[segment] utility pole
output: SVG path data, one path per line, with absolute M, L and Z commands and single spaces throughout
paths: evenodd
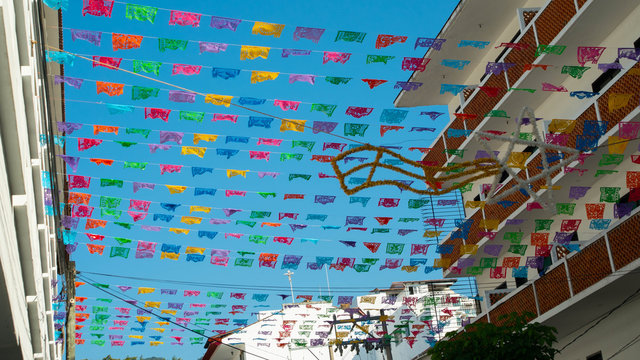
M 289 270 L 287 272 L 282 275 L 284 275 L 288 277 L 290 285 L 291 292 L 292 302 L 295 303 L 295 299 L 292 286 L 292 279 L 291 277 L 294 273 Z
M 385 351 L 386 356 L 388 360 L 393 360 L 393 358 L 391 350 L 391 342 L 389 338 L 386 337 L 389 336 L 387 325 L 386 317 L 382 308 L 380 311 L 380 317 L 382 321 L 382 327 L 385 335 L 384 335 L 382 340 Z
M 66 360 L 75 360 L 75 326 L 76 322 L 75 305 L 75 279 L 76 269 L 74 261 L 67 261 L 67 266 L 65 274 L 65 289 L 67 301 L 67 317 L 65 325 L 66 329 L 65 335 L 66 347 Z M 63 255 L 69 256 L 66 253 Z

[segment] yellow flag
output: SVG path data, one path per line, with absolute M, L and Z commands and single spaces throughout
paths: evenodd
M 163 344 L 164 344 L 164 342 L 158 341 L 151 341 L 149 342 L 150 346 L 157 346 Z
M 136 316 L 137 321 L 141 323 L 146 321 L 150 321 L 151 319 L 151 317 L 149 316 Z
M 257 71 L 252 71 L 251 79 L 251 83 L 253 84 L 269 80 L 274 80 L 279 76 L 279 72 Z
M 285 26 L 284 24 L 279 24 L 262 22 L 256 21 L 252 29 L 252 34 L 258 34 L 268 36 L 273 35 L 275 38 L 279 38 Z
M 423 237 L 428 238 L 433 237 L 437 237 L 441 235 L 442 231 L 436 231 L 428 230 L 424 232 Z
M 202 248 L 189 246 L 185 249 L 185 253 L 188 254 L 204 254 L 205 250 L 205 248 Z
M 161 310 L 161 314 L 167 314 L 176 315 L 177 311 L 178 310 L 174 310 L 165 309 Z
M 218 135 L 210 134 L 202 134 L 194 133 L 193 140 L 194 145 L 199 143 L 199 141 L 214 142 L 217 140 Z
M 562 186 L 557 185 L 553 185 L 552 187 L 551 185 L 551 190 L 561 190 Z M 542 185 L 541 184 L 540 189 L 548 189 L 550 188 L 546 185 Z
M 166 186 L 171 194 L 181 193 L 185 191 L 187 187 L 185 186 L 167 185 Z
M 608 108 L 609 112 L 610 112 L 623 108 L 627 105 L 633 94 L 625 93 L 613 93 L 609 95 L 608 102 Z
M 411 266 L 409 265 L 405 265 L 401 267 L 401 270 L 406 272 L 409 273 L 416 272 L 418 270 L 418 266 L 417 265 Z
M 161 304 L 161 302 L 157 302 L 147 301 L 145 303 L 145 307 L 159 308 Z
M 478 245 L 469 244 L 467 245 L 461 245 L 460 252 L 461 255 L 475 255 L 478 249 Z
M 451 259 L 445 258 L 438 258 L 434 259 L 434 267 L 439 268 L 448 268 L 451 262 Z
M 484 208 L 484 207 L 486 203 L 485 201 L 468 201 L 465 203 L 465 207 L 473 209 L 476 208 Z
M 193 205 L 195 206 L 190 206 L 190 213 L 195 212 L 202 212 L 209 213 L 211 209 L 211 207 L 197 206 Z
M 196 224 L 200 224 L 202 220 L 202 218 L 200 217 L 186 216 L 182 216 L 181 221 L 183 223 L 190 225 Z
M 246 178 L 246 173 L 250 170 L 241 170 L 227 169 L 227 177 L 229 178 L 240 175 Z
M 260 57 L 267 59 L 269 54 L 270 48 L 268 47 L 250 46 L 246 45 L 242 45 L 241 48 L 240 60 L 253 59 Z
M 576 122 L 575 120 L 561 119 L 553 119 L 549 125 L 549 129 L 548 127 L 549 132 L 556 133 L 571 133 L 575 127 Z
M 167 329 L 161 328 L 151 328 L 151 330 L 157 331 L 162 333 Z
M 479 223 L 479 227 L 482 228 L 489 230 L 497 230 L 498 227 L 500 223 L 500 219 L 481 219 Z
M 159 258 L 163 259 L 165 258 L 173 260 L 179 260 L 180 253 L 175 253 L 161 252 L 161 257 Z
M 143 335 L 129 335 L 129 338 L 139 339 L 143 339 Z
M 214 105 L 222 105 L 226 107 L 229 107 L 233 96 L 218 95 L 212 94 L 207 94 L 205 97 L 205 103 L 210 103 Z
M 629 142 L 629 141 L 614 135 L 613 135 L 608 138 L 608 149 L 610 154 L 624 154 L 624 153 Z
M 375 304 L 376 298 L 375 296 L 364 296 L 360 298 L 360 302 L 362 303 L 366 303 Z
M 165 326 L 170 324 L 170 322 L 164 321 L 157 321 L 156 323 L 160 326 Z
M 174 232 L 176 234 L 187 234 L 191 231 L 187 229 L 174 228 L 170 228 L 169 230 L 170 232 Z
M 201 158 L 203 157 L 206 151 L 206 148 L 204 147 L 187 146 L 183 146 L 182 149 L 181 154 L 184 155 L 195 155 Z
M 304 128 L 306 121 L 307 120 L 302 120 L 284 119 L 286 120 L 281 120 L 280 132 L 289 131 L 304 132 Z
M 525 169 L 525 163 L 528 158 L 531 154 L 531 152 L 512 152 L 509 157 L 507 164 L 509 167 L 513 167 L 521 169 Z
M 138 290 L 138 294 L 144 294 L 153 293 L 155 290 L 155 288 L 145 287 L 139 287 Z

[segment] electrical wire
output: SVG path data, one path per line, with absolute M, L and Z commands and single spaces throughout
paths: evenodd
M 79 275 L 76 277 L 83 279 L 89 283 L 90 285 L 112 297 L 120 300 L 162 320 L 167 321 L 178 327 L 179 327 L 196 334 L 200 337 L 205 337 L 210 340 L 218 342 L 220 344 L 251 355 L 256 357 L 260 359 L 269 360 L 269 359 L 261 356 L 239 348 L 216 339 L 215 337 L 208 337 L 190 328 L 176 322 L 165 316 L 161 316 L 147 309 L 136 304 L 132 304 L 126 301 L 125 299 L 102 288 L 93 284 L 92 280 L 81 275 Z
M 563 347 L 559 351 L 561 352 L 574 343 L 579 339 L 607 318 L 614 312 L 623 306 L 635 296 L 640 293 L 640 288 L 639 288 L 629 296 L 623 300 L 620 304 L 611 309 L 608 313 L 599 319 L 592 325 L 586 329 Z
M 607 360 L 611 360 L 612 359 L 621 353 L 627 350 L 640 341 L 640 334 L 639 334 L 630 341 L 624 345 L 616 352 L 610 356 Z
M 214 283 L 198 282 L 141 277 L 85 271 L 77 271 L 80 273 L 102 276 L 120 278 L 139 281 L 148 281 L 162 283 L 202 287 L 215 288 L 226 288 L 242 290 L 273 291 L 289 291 L 289 287 L 267 286 L 248 284 L 236 284 Z M 588 273 L 572 275 L 570 279 L 575 280 L 598 278 L 605 276 L 624 276 L 630 274 L 640 273 L 640 268 L 623 271 L 617 271 L 614 273 Z M 381 289 L 387 289 L 389 286 L 377 286 L 376 285 L 359 287 L 351 286 L 336 287 L 332 285 L 331 289 L 338 289 L 340 293 L 353 292 L 371 291 L 376 288 Z M 488 286 L 499 285 L 503 283 L 504 279 L 489 281 L 480 281 L 476 283 L 479 285 L 484 285 Z M 308 287 L 302 286 L 295 288 L 310 292 L 327 291 L 321 287 L 318 291 L 318 286 L 310 286 Z M 464 283 L 456 283 L 448 287 L 453 290 L 460 289 L 467 289 L 468 284 Z M 403 288 L 397 288 L 399 292 Z
M 94 64 L 98 64 L 107 68 L 117 70 L 136 76 L 178 89 L 196 94 L 205 97 L 207 94 L 189 89 L 184 87 L 131 71 L 125 69 L 121 69 L 109 64 L 105 63 L 83 56 L 49 45 L 44 45 L 48 48 L 61 52 L 72 55 L 78 58 L 92 62 Z M 235 103 L 229 102 L 229 104 L 235 107 L 266 116 L 275 118 L 287 123 L 290 123 L 297 127 L 303 127 L 314 131 L 315 132 L 320 132 L 344 140 L 364 145 L 368 145 L 367 143 L 329 132 L 317 129 L 314 130 L 314 128 L 305 124 L 300 124 L 294 121 L 277 116 Z

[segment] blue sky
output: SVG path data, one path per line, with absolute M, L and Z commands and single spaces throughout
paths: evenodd
M 158 232 L 146 231 L 135 225 L 130 231 L 109 222 L 106 228 L 89 230 L 107 237 L 100 243 L 107 246 L 103 256 L 87 253 L 87 237 L 78 233 L 78 249 L 73 255 L 78 271 L 185 282 L 172 283 L 85 274 L 97 282 L 111 285 L 111 291 L 120 293 L 114 285 L 133 286 L 125 295 L 143 301 L 177 302 L 214 304 L 214 300 L 205 296 L 208 291 L 225 291 L 222 304 L 246 304 L 246 313 L 219 317 L 254 320 L 255 305 L 281 306 L 280 294 L 289 294 L 288 283 L 279 262 L 275 269 L 257 267 L 259 252 L 303 255 L 301 264 L 293 277 L 295 295 L 327 295 L 325 271 L 306 270 L 306 264 L 315 260 L 315 256 L 354 257 L 377 257 L 381 260 L 366 273 L 330 270 L 329 277 L 335 304 L 338 295 L 361 295 L 374 288 L 388 286 L 391 282 L 439 277 L 439 271 L 425 275 L 423 269 L 411 274 L 397 270 L 378 270 L 386 257 L 400 257 L 384 253 L 387 243 L 406 243 L 401 257 L 408 266 L 410 244 L 424 243 L 421 222 L 401 223 L 396 219 L 420 217 L 420 211 L 406 207 L 408 200 L 419 196 L 393 188 L 367 189 L 353 196 L 372 197 L 367 206 L 349 203 L 349 197 L 341 191 L 335 179 L 319 179 L 317 173 L 333 174 L 329 164 L 310 161 L 312 155 L 338 155 L 337 150 L 322 151 L 323 142 L 352 143 L 326 134 L 279 132 L 279 120 L 274 120 L 271 129 L 246 127 L 249 111 L 205 104 L 201 96 L 193 104 L 168 102 L 168 87 L 124 72 L 93 66 L 87 61 L 77 58 L 74 67 L 66 66 L 64 75 L 86 79 L 80 90 L 66 86 L 66 121 L 88 124 L 68 137 L 66 154 L 82 157 L 76 174 L 93 177 L 90 189 L 77 190 L 94 194 L 90 204 L 98 208 L 100 195 L 121 197 L 122 222 L 134 223 L 126 212 L 130 199 L 153 201 L 147 218 L 134 224 L 164 227 Z M 435 37 L 457 3 L 455 0 L 415 2 L 351 1 L 301 2 L 286 1 L 172 2 L 166 1 L 142 2 L 138 4 L 205 14 L 198 28 L 168 25 L 169 11 L 159 10 L 154 24 L 126 19 L 124 2 L 115 4 L 111 18 L 82 16 L 81 3 L 73 0 L 63 16 L 65 50 L 78 54 L 123 57 L 121 68 L 132 70 L 132 59 L 163 62 L 158 79 L 202 93 L 300 101 L 298 112 L 282 111 L 269 100 L 255 109 L 277 116 L 312 121 L 334 121 L 340 124 L 333 133 L 341 135 L 343 122 L 370 124 L 365 136 L 353 139 L 373 144 L 403 146 L 401 153 L 417 161 L 420 153 L 407 151 L 410 146 L 428 147 L 448 120 L 447 114 L 433 121 L 419 111 L 446 111 L 444 107 L 411 108 L 400 132 L 390 131 L 380 138 L 378 118 L 383 109 L 391 109 L 398 91 L 392 84 L 409 79 L 410 72 L 399 68 L 403 57 L 423 57 L 424 48 L 413 49 L 416 37 Z M 143 334 L 126 331 L 89 331 L 89 320 L 82 332 L 87 344 L 77 347 L 78 358 L 100 358 L 110 354 L 116 358 L 143 353 L 147 356 L 177 355 L 190 360 L 205 353 L 201 345 L 189 345 L 189 333 L 166 331 L 162 334 L 147 329 Z M 288 82 L 286 73 L 274 81 L 250 84 L 250 72 L 243 70 L 237 79 L 212 78 L 210 68 L 203 68 L 199 76 L 171 75 L 171 63 L 318 75 L 315 85 Z M 218 141 L 196 145 L 209 147 L 203 158 L 181 155 L 177 147 L 151 154 L 146 144 L 158 142 L 160 130 L 185 132 L 183 145 L 192 145 L 192 133 L 218 134 Z M 123 96 L 112 97 L 95 93 L 95 80 L 161 88 L 158 98 L 132 101 L 130 86 L 125 86 Z M 230 44 L 225 52 L 199 54 L 196 42 L 190 42 L 185 51 L 159 51 L 156 37 Z M 214 197 L 193 196 L 193 188 L 171 196 L 163 186 L 132 193 L 132 181 L 219 189 Z M 189 215 L 188 205 L 212 206 L 211 213 L 190 215 L 233 220 L 229 225 L 187 225 L 179 222 L 181 215 Z M 139 49 L 112 51 L 111 32 L 146 36 Z M 246 235 L 239 239 L 224 237 L 224 232 L 296 237 L 290 246 L 268 240 L 266 245 L 251 243 Z M 236 44 L 273 47 L 268 58 L 241 61 Z M 253 21 L 286 24 L 281 38 L 250 34 Z M 292 33 L 297 25 L 327 29 L 318 45 L 306 39 L 293 42 Z M 72 42 L 69 29 L 103 31 L 101 47 L 79 40 Z M 210 28 L 210 15 L 243 19 L 236 32 Z M 141 335 L 160 335 L 166 345 L 130 347 L 128 334 Z M 132 239 L 129 258 L 108 258 L 109 246 L 119 246 L 113 237 Z M 134 259 L 137 240 L 158 242 L 154 259 Z M 407 42 L 375 50 L 374 43 L 378 34 L 408 35 Z M 338 30 L 367 32 L 364 43 L 333 42 Z M 323 63 L 319 50 L 353 53 L 347 64 Z M 210 265 L 210 249 L 232 250 L 230 267 Z M 143 106 L 174 109 L 166 123 L 156 119 L 144 119 Z M 229 299 L 229 292 L 266 293 L 270 294 L 265 303 Z M 180 261 L 160 259 L 161 243 L 182 245 Z M 84 305 L 105 305 L 97 299 L 106 295 L 86 285 L 78 288 L 78 295 L 88 297 Z M 207 247 L 203 263 L 185 262 L 185 246 Z M 256 252 L 252 268 L 232 266 L 237 251 Z M 227 179 L 225 169 L 279 172 L 277 179 L 259 177 L 253 172 Z M 374 107 L 372 115 L 358 120 L 345 115 L 346 106 Z M 102 145 L 78 153 L 75 137 L 104 139 Z M 368 231 L 346 231 L 345 216 L 366 216 L 363 226 Z M 202 123 L 178 120 L 178 110 L 207 112 Z M 309 49 L 314 51 L 308 56 L 281 58 L 279 48 Z M 104 103 L 137 106 L 132 113 L 110 115 Z M 311 103 L 339 105 L 331 118 L 319 112 L 310 112 Z M 119 134 L 93 134 L 93 124 L 119 126 Z M 212 113 L 239 114 L 238 123 L 211 121 Z M 99 178 L 125 179 L 123 188 L 99 187 Z M 160 175 L 158 164 L 183 164 L 182 172 Z M 365 64 L 366 55 L 396 56 L 387 64 Z M 401 198 L 398 208 L 378 207 L 377 200 L 382 197 Z M 123 348 L 109 346 L 108 334 L 122 334 L 127 342 Z M 328 83 L 321 76 L 353 77 L 349 84 L 336 86 Z M 272 151 L 270 162 L 249 159 L 249 151 Z M 313 195 L 336 195 L 334 204 L 313 204 Z M 292 140 L 316 141 L 312 153 L 300 147 L 292 148 Z M 123 161 L 149 162 L 145 170 L 123 169 Z M 255 145 L 260 138 L 284 139 L 280 147 Z M 386 79 L 390 82 L 369 90 L 362 78 Z M 106 347 L 90 344 L 92 333 L 105 333 Z M 152 129 L 148 138 L 125 133 L 125 128 Z M 225 143 L 225 136 L 249 136 L 249 144 Z M 241 150 L 228 160 L 215 154 L 217 148 Z M 215 168 L 214 172 L 192 177 L 190 166 Z M 155 222 L 151 214 L 176 214 L 171 223 Z M 302 153 L 303 160 L 279 161 L 280 153 Z M 223 189 L 247 190 L 246 197 L 225 197 Z M 88 158 L 116 159 L 111 167 L 94 165 Z M 249 219 L 251 210 L 272 212 L 269 219 Z M 199 229 L 220 232 L 213 240 L 195 236 Z M 371 254 L 361 242 L 382 242 L 377 254 Z M 172 213 L 158 206 L 160 202 L 184 204 Z M 135 295 L 136 287 L 155 287 L 155 294 Z M 284 193 L 306 194 L 305 200 L 283 200 Z M 287 180 L 288 174 L 311 174 L 311 180 Z M 191 229 L 190 235 L 177 235 L 168 231 L 168 227 Z M 170 336 L 185 336 L 185 346 L 172 346 Z M 327 214 L 325 222 L 305 220 L 308 214 Z M 409 132 L 410 127 L 436 127 L 436 132 Z M 190 284 L 186 282 L 235 285 L 236 289 Z M 201 290 L 200 297 L 184 298 L 182 290 Z M 298 219 L 277 219 L 280 212 L 299 213 Z M 373 217 L 394 217 L 388 226 L 380 226 Z M 262 221 L 283 223 L 280 228 L 259 227 Z M 276 192 L 276 199 L 264 199 L 254 192 Z M 236 220 L 259 222 L 254 228 L 234 224 Z M 114 140 L 139 142 L 128 149 L 118 145 Z M 227 218 L 221 208 L 244 209 Z M 178 289 L 178 296 L 160 295 L 162 289 Z M 304 229 L 291 232 L 288 223 L 309 225 Z M 371 233 L 371 228 L 391 228 L 389 234 Z M 397 236 L 397 229 L 418 229 L 406 236 Z M 355 248 L 344 246 L 339 240 L 358 242 Z M 324 230 L 320 225 L 342 226 L 335 230 Z M 110 325 L 117 314 L 114 309 L 109 309 Z M 131 307 L 115 300 L 108 306 Z M 301 242 L 300 238 L 319 239 L 317 243 Z M 100 219 L 100 208 L 94 209 L 93 218 Z M 433 263 L 434 251 L 429 250 L 429 263 Z M 82 220 L 77 232 L 85 232 Z M 266 285 L 274 290 L 254 289 Z M 210 328 L 231 330 L 233 326 Z

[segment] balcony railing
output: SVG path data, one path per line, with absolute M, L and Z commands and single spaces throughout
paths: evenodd
M 602 232 L 594 237 L 580 252 L 572 253 L 553 265 L 542 277 L 528 282 L 505 296 L 489 307 L 486 312 L 479 315 L 473 322 L 486 322 L 499 323 L 499 316 L 513 312 L 521 312 L 528 311 L 540 316 L 587 290 L 602 280 L 616 273 L 625 273 L 639 264 L 630 264 L 640 258 L 640 239 L 637 235 L 640 231 L 640 207 L 634 210 L 629 217 L 618 220 L 610 229 Z
M 618 75 L 617 81 L 610 83 L 607 87 L 581 115 L 576 118 L 576 124 L 574 129 L 570 134 L 567 146 L 575 147 L 576 136 L 582 133 L 584 126 L 584 121 L 596 119 L 607 123 L 607 133 L 611 131 L 626 117 L 637 108 L 632 104 L 638 104 L 634 99 L 624 108 L 612 111 L 608 110 L 609 95 L 620 93 L 632 93 L 636 99 L 640 92 L 640 84 L 634 71 L 629 71 L 632 69 L 636 70 L 640 69 L 640 63 L 636 63 L 633 67 Z M 449 259 L 448 264 L 452 264 L 460 258 L 460 246 L 464 244 L 477 244 L 482 240 L 481 229 L 478 225 L 482 219 L 498 219 L 501 223 L 506 219 L 522 209 L 515 206 L 505 208 L 498 204 L 491 204 L 484 207 L 483 211 L 477 211 L 468 217 L 474 221 L 466 239 L 449 237 L 443 244 L 454 245 L 453 253 L 441 255 L 443 259 Z M 526 181 L 526 176 L 531 177 L 538 175 L 541 171 L 543 154 L 538 151 L 527 161 L 527 171 L 520 171 L 517 175 Z M 503 200 L 514 201 L 519 204 L 524 204 L 528 197 L 519 192 L 515 192 Z M 540 191 L 545 182 L 544 178 L 532 183 L 533 191 Z M 516 180 L 512 179 L 502 187 L 503 191 L 517 185 Z M 562 171 L 558 170 L 551 177 L 558 175 Z

